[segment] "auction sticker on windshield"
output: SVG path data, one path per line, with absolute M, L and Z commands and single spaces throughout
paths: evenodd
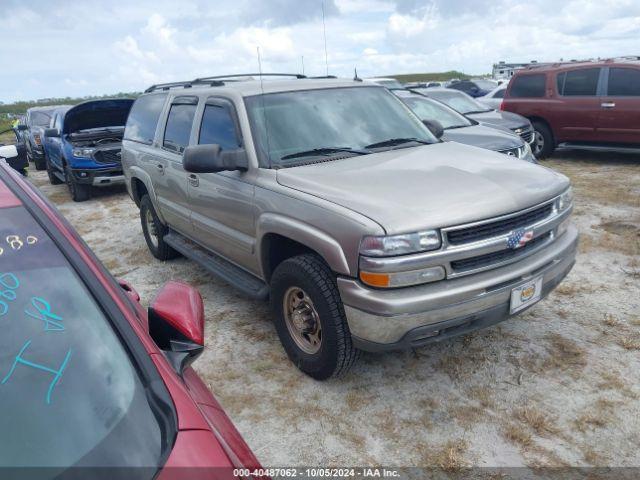
M 534 304 L 541 298 L 543 277 L 538 277 L 526 283 L 512 289 L 510 307 L 510 313 L 513 314 L 522 310 Z

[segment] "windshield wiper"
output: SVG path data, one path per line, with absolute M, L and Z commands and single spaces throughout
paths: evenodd
M 465 115 L 470 114 L 486 113 L 489 112 L 493 111 L 493 109 L 484 109 L 482 110 L 474 110 L 466 112 Z
M 285 160 L 290 159 L 311 156 L 315 156 L 330 155 L 330 154 L 343 152 L 352 153 L 360 155 L 364 155 L 372 152 L 365 150 L 354 149 L 349 147 L 321 147 L 308 150 L 297 152 L 283 156 L 280 160 Z
M 409 137 L 407 138 L 393 138 L 378 142 L 365 146 L 366 149 L 398 145 L 402 144 L 416 142 L 414 143 L 426 144 L 430 144 L 432 143 L 427 141 L 418 139 L 414 137 Z

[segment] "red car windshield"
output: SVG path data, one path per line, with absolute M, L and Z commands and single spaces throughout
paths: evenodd
M 127 478 L 153 478 L 162 458 L 162 429 L 145 393 L 145 388 L 130 356 L 98 303 L 57 246 L 24 207 L 0 209 L 0 355 L 0 467 L 45 467 L 37 475 L 52 478 L 70 467 L 136 467 L 127 470 Z

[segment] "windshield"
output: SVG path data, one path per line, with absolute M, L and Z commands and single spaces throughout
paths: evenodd
M 485 79 L 476 79 L 472 80 L 478 87 L 484 90 L 490 90 L 494 89 L 498 85 L 497 82 L 491 80 Z
M 388 88 L 402 88 L 402 84 L 398 81 L 394 79 L 374 79 L 373 81 Z
M 492 111 L 469 96 L 461 92 L 450 90 L 417 89 L 418 93 L 423 93 L 444 103 L 460 113 L 465 114 Z
M 292 164 L 298 165 L 301 158 L 291 158 L 295 153 L 317 149 L 338 148 L 344 150 L 333 154 L 345 155 L 344 149 L 363 149 L 368 146 L 391 139 L 412 138 L 424 143 L 438 143 L 436 139 L 414 114 L 387 90 L 377 86 L 296 91 L 253 96 L 245 99 L 260 162 L 263 167 L 285 167 Z M 386 148 L 398 148 L 397 144 Z M 408 147 L 418 143 L 407 143 Z
M 437 101 L 415 95 L 401 97 L 403 102 L 408 105 L 421 120 L 436 120 L 442 125 L 444 129 L 448 129 L 472 126 L 474 124 L 465 117 L 449 107 Z
M 30 113 L 30 125 L 35 126 L 48 127 L 51 119 L 50 112 L 38 111 L 34 111 Z
M 124 347 L 90 292 L 52 241 L 23 207 L 0 209 L 0 324 L 2 328 L 0 339 L 0 432 L 0 467 L 47 467 L 47 476 L 53 477 L 71 466 L 91 467 L 96 466 L 143 467 L 127 470 L 136 478 L 152 478 L 161 459 L 161 428 L 148 402 L 144 387 Z

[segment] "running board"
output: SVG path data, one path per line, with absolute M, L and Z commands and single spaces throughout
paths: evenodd
M 251 298 L 261 300 L 267 300 L 269 293 L 269 288 L 267 284 L 249 273 L 216 254 L 210 252 L 194 242 L 186 238 L 182 235 L 174 231 L 171 231 L 163 237 L 164 242 L 186 257 L 192 260 L 204 268 L 210 273 L 236 288 Z
M 629 147 L 614 145 L 609 146 L 607 145 L 593 145 L 567 142 L 563 142 L 556 147 L 559 149 L 570 149 L 590 151 L 598 152 L 617 153 L 633 153 L 637 154 L 640 153 L 640 146 L 636 147 Z

